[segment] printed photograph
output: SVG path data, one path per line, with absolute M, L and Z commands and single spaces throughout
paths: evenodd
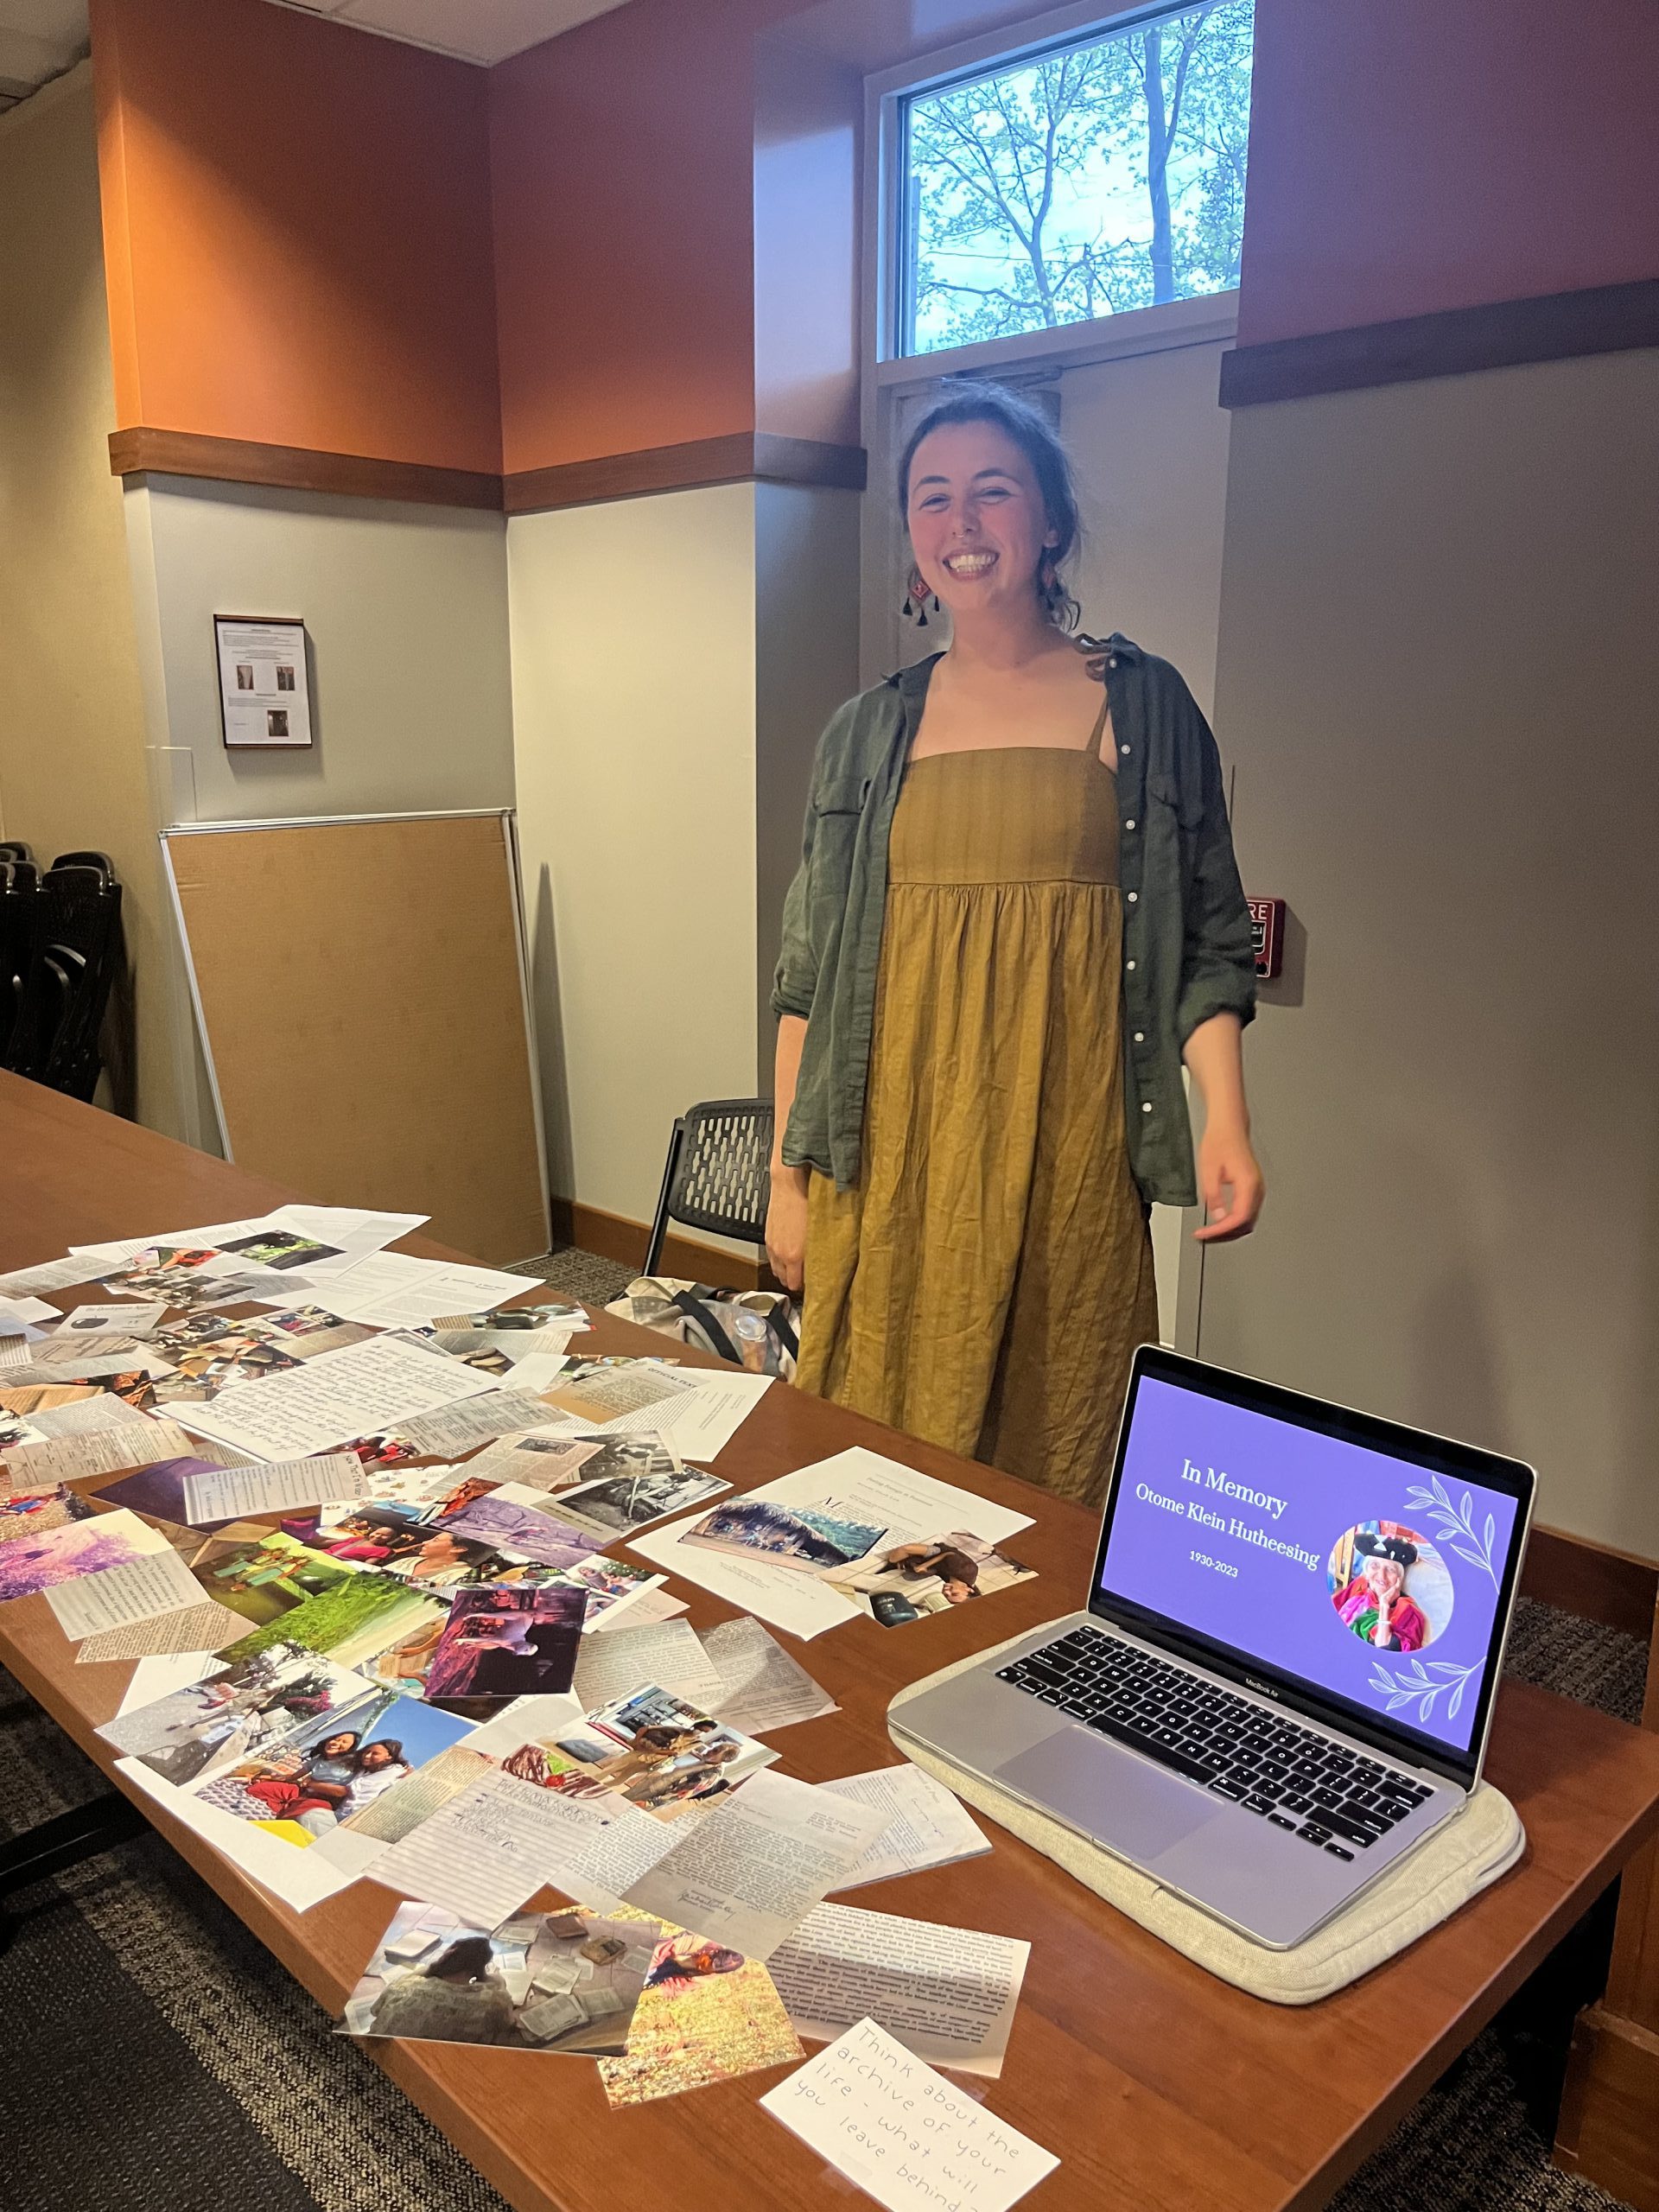
M 324 1529 L 315 1520 L 283 1529 L 292 1534 L 307 1529 L 303 1541 L 325 1554 L 358 1565 L 371 1566 L 413 1586 L 438 1590 L 478 1585 L 499 1579 L 510 1565 L 493 1547 L 462 1537 L 448 1527 L 434 1525 L 430 1510 L 414 1502 L 389 1501 L 357 1505 L 331 1527 Z
M 550 1738 L 533 1737 L 501 1762 L 506 1771 L 561 1795 L 588 1800 L 615 1796 L 666 1821 L 706 1807 L 778 1756 L 766 1746 L 716 1720 L 670 1692 L 653 1686 L 603 1707 Z
M 35 1527 L 0 1547 L 0 1602 L 35 1593 L 51 1586 L 135 1560 L 155 1548 L 154 1538 L 141 1522 L 118 1528 L 110 1516 L 66 1522 L 43 1530 Z
M 378 1466 L 408 1465 L 422 1456 L 412 1445 L 392 1432 L 386 1431 L 372 1433 L 336 1447 L 340 1451 L 352 1453 L 366 1465 Z
M 308 1719 L 279 1744 L 216 1762 L 213 1773 L 194 1789 L 202 1802 L 261 1827 L 298 1847 L 306 1847 L 357 1814 L 363 1814 L 431 1758 L 450 1750 L 471 1730 L 468 1721 L 386 1688 L 371 1691 L 328 1714 Z
M 270 1751 L 301 1732 L 364 1701 L 363 1678 L 292 1645 L 279 1643 L 242 1662 L 232 1662 L 210 1681 L 188 1687 L 106 1723 L 98 1732 L 124 1755 L 137 1758 L 160 1777 L 180 1787 L 193 1783 L 251 1754 Z
M 658 1438 L 619 1436 L 604 1440 L 602 1457 L 580 1484 L 560 1494 L 557 1510 L 579 1527 L 593 1527 L 611 1541 L 660 1518 L 701 1504 L 731 1487 L 721 1478 L 680 1466 Z
M 296 689 L 296 668 L 290 664 L 278 663 L 276 668 L 276 687 L 278 691 L 293 692 Z
M 235 666 L 236 685 L 238 691 L 252 691 L 255 687 L 254 670 L 251 664 L 237 663 Z
M 466 1330 L 531 1331 L 571 1323 L 588 1324 L 584 1306 L 574 1301 L 555 1300 L 480 1313 L 436 1318 L 430 1325 L 436 1331 Z
M 216 1248 L 156 1245 L 148 1246 L 130 1256 L 124 1268 L 111 1277 L 105 1287 L 130 1282 L 139 1285 L 153 1284 L 156 1274 L 195 1271 L 217 1256 Z M 141 1294 L 150 1296 L 147 1290 Z
M 955 1531 L 937 1538 L 912 1541 L 883 1548 L 868 1559 L 828 1573 L 823 1579 L 842 1591 L 882 1625 L 893 1626 L 965 1605 L 1034 1577 L 1035 1571 L 1001 1552 L 995 1545 L 970 1532 Z
M 324 1308 L 315 1305 L 306 1305 L 269 1313 L 265 1318 L 265 1325 L 281 1332 L 285 1338 L 302 1338 L 314 1334 L 331 1332 L 342 1329 L 360 1329 L 362 1338 L 376 1333 L 368 1325 L 350 1323 Z
M 829 1514 L 738 1497 L 715 1508 L 683 1533 L 683 1542 L 821 1573 L 865 1559 L 887 1534 L 886 1528 Z
M 174 1313 L 187 1314 L 247 1301 L 265 1293 L 269 1279 L 248 1275 L 203 1276 L 198 1272 L 201 1262 L 216 1255 L 209 1251 L 194 1255 L 178 1255 L 177 1262 L 140 1272 L 136 1267 L 103 1280 L 100 1287 L 117 1294 L 143 1295 L 163 1303 Z
M 315 1550 L 280 1531 L 271 1531 L 255 1541 L 208 1543 L 192 1567 L 207 1594 L 258 1627 L 272 1624 L 302 1605 L 357 1579 L 354 1567 Z
M 543 1565 L 568 1567 L 601 1546 L 605 1539 L 589 1531 L 567 1526 L 556 1517 L 548 1499 L 539 1492 L 527 1490 L 519 1495 L 517 1485 L 502 1485 L 446 1517 L 444 1525 L 454 1533 L 499 1549 L 510 1550 Z
M 22 1415 L 8 1412 L 0 1412 L 0 1454 L 20 1446 L 48 1440 L 48 1433 L 32 1426 Z
M 204 1310 L 180 1318 L 156 1333 L 150 1341 L 171 1357 L 178 1358 L 185 1351 L 205 1344 L 219 1337 L 245 1329 L 245 1324 L 223 1313 Z
M 362 1344 L 380 1333 L 364 1320 L 344 1320 L 319 1305 L 293 1305 L 280 1314 L 266 1314 L 260 1326 L 275 1332 L 297 1360 L 315 1360 L 321 1351 L 344 1351 L 347 1344 Z
M 238 1660 L 283 1639 L 333 1657 L 338 1665 L 355 1666 L 443 1617 L 441 1603 L 393 1578 L 333 1558 L 296 1541 L 286 1532 L 267 1532 L 232 1541 L 223 1536 L 207 1543 L 191 1565 L 206 1593 L 255 1624 L 249 1634 L 230 1647 L 226 1656 Z
M 266 709 L 266 734 L 269 738 L 285 739 L 289 735 L 289 716 L 288 709 Z
M 92 1518 L 93 1509 L 88 1502 L 65 1484 L 0 1497 L 0 1547 L 29 1535 Z
M 806 2054 L 766 1966 L 683 1930 L 667 1932 L 653 1959 L 624 2056 L 600 2060 L 601 2080 L 612 2106 L 626 2106 L 680 2094 L 775 2065 L 798 2063 Z
M 72 1388 L 88 1387 L 116 1397 L 137 1410 L 149 1412 L 156 1408 L 156 1381 L 142 1367 L 105 1375 L 90 1376 L 65 1372 L 64 1383 Z
M 495 1587 L 458 1591 L 423 1668 L 423 1695 L 468 1718 L 486 1718 L 513 1698 L 529 1694 L 563 1694 L 570 1689 L 588 1596 L 581 1590 L 551 1586 L 524 1589 Z
M 432 1344 L 435 1349 L 459 1360 L 476 1370 L 500 1378 L 509 1374 L 514 1364 L 514 1357 L 491 1340 L 494 1332 L 478 1330 L 443 1331 L 429 1330 L 416 1332 Z
M 209 1402 L 231 1383 L 252 1381 L 296 1369 L 301 1363 L 294 1353 L 269 1339 L 262 1330 L 251 1330 L 245 1324 L 204 1344 L 181 1347 L 169 1355 L 175 1360 L 175 1373 L 156 1380 L 153 1395 L 156 1406 Z
M 595 1554 L 569 1568 L 556 1570 L 558 1580 L 564 1586 L 586 1591 L 588 1601 L 584 1629 L 589 1630 L 606 1612 L 640 1594 L 646 1589 L 661 1585 L 665 1579 L 659 1572 Z
M 301 1268 L 308 1262 L 340 1256 L 340 1249 L 292 1232 L 267 1230 L 227 1243 L 221 1249 L 246 1263 L 282 1270 Z
M 1327 1587 L 1337 1619 L 1351 1635 L 1381 1650 L 1419 1652 L 1444 1633 L 1452 1611 L 1454 1594 L 1451 1573 L 1435 1543 L 1414 1529 L 1394 1521 L 1378 1520 L 1356 1524 L 1338 1538 L 1327 1560 Z
M 356 2036 L 494 2045 L 590 2056 L 623 2053 L 655 1954 L 662 1923 L 645 1917 L 613 1918 L 576 1908 L 546 1915 L 518 1915 L 493 1930 L 466 1923 L 446 1909 L 411 1902 L 400 1906 L 344 2008 L 344 2031 Z

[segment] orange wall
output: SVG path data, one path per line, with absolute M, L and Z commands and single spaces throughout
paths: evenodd
M 915 0 L 636 0 L 487 72 L 255 0 L 91 0 L 118 422 L 477 469 L 526 469 L 760 428 L 834 440 L 855 437 L 858 70 L 882 60 L 870 40 L 915 41 Z M 1650 118 L 1659 111 L 1659 9 L 1637 0 L 1257 0 L 1256 97 L 1239 336 L 1245 343 L 1659 273 L 1659 195 L 1651 191 Z M 987 16 L 1013 16 L 1007 0 L 931 0 L 933 14 Z
M 634 0 L 495 67 L 489 77 L 504 466 L 509 472 L 749 429 L 753 427 L 753 205 L 754 30 L 784 9 L 766 0 Z
M 253 0 L 91 0 L 118 422 L 486 472 L 501 466 L 487 152 L 486 71 Z
M 1651 0 L 1257 0 L 1255 84 L 1239 341 L 1256 343 L 1419 314 L 1659 276 L 1659 192 L 1655 189 L 1655 117 L 1659 114 L 1659 10 Z

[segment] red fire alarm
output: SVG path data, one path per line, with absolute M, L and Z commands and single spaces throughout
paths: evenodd
M 1282 959 L 1285 900 L 1275 898 L 1249 898 L 1247 901 L 1252 929 L 1255 971 L 1258 978 L 1271 978 L 1280 975 Z

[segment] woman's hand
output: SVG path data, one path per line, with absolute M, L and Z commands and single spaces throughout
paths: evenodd
M 804 1268 L 808 1217 L 807 1173 L 804 1170 L 773 1165 L 766 1228 L 766 1244 L 768 1263 L 774 1276 L 785 1290 L 798 1297 L 804 1288 Z
M 1247 1129 L 1243 1125 L 1211 1120 L 1206 1127 L 1197 1154 L 1200 1192 L 1209 1219 L 1194 1232 L 1195 1241 L 1219 1243 L 1248 1236 L 1256 1222 L 1265 1195 L 1265 1181 L 1250 1145 Z

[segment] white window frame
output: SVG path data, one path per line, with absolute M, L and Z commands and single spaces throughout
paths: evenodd
M 929 639 L 900 634 L 898 610 L 905 588 L 889 481 L 902 440 L 896 429 L 909 404 L 952 375 L 995 371 L 1019 381 L 1061 379 L 1067 368 L 1233 339 L 1236 334 L 1238 291 L 1231 289 L 928 353 L 897 357 L 892 350 L 897 305 L 897 222 L 902 102 L 910 95 L 1001 62 L 1012 67 L 1023 57 L 1092 32 L 1126 30 L 1172 12 L 1169 2 L 1103 12 L 1098 0 L 1071 0 L 1073 3 L 866 78 L 863 142 L 861 435 L 868 460 L 870 493 L 862 502 L 861 626 L 861 682 L 873 683 L 903 658 L 919 658 Z

